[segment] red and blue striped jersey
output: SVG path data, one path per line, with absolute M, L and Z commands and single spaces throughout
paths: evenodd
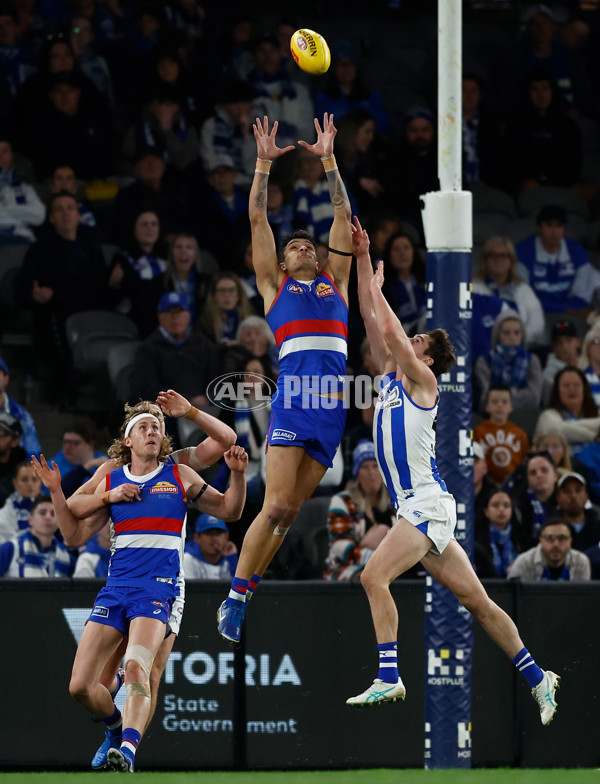
M 322 273 L 313 281 L 297 281 L 287 276 L 283 280 L 266 318 L 274 334 L 279 351 L 279 379 L 289 376 L 305 377 L 330 375 L 336 377 L 345 376 L 346 370 L 348 323 L 348 306 L 329 275 Z
M 187 508 L 184 490 L 177 465 L 161 463 L 157 469 L 145 476 L 133 476 L 127 466 L 114 470 L 106 478 L 106 490 L 113 489 L 124 483 L 139 484 L 142 500 L 110 504 L 112 549 L 107 585 L 155 588 L 162 584 L 165 594 L 173 594 L 181 568 L 182 537 L 184 537 Z

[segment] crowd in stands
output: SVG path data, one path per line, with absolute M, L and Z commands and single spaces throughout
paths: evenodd
M 77 558 L 62 545 L 52 509 L 26 459 L 42 450 L 33 418 L 10 385 L 10 367 L 32 379 L 40 403 L 74 414 L 55 457 L 68 496 L 106 459 L 106 438 L 126 400 L 155 399 L 160 389 L 175 388 L 195 406 L 227 420 L 250 455 L 248 503 L 260 504 L 264 487 L 263 445 L 269 417 L 269 385 L 278 373 L 276 343 L 266 321 L 253 270 L 247 202 L 257 152 L 251 124 L 257 116 L 279 121 L 278 145 L 315 141 L 314 118 L 333 112 L 337 129 L 336 158 L 355 213 L 369 232 L 373 260 L 384 260 L 386 297 L 410 335 L 426 328 L 426 255 L 419 196 L 438 187 L 435 82 L 426 67 L 414 82 L 410 102 L 397 99 L 391 76 L 364 36 L 340 37 L 322 21 L 333 59 L 327 75 L 308 78 L 289 56 L 289 38 L 302 21 L 280 16 L 275 3 L 255 12 L 243 4 L 174 0 L 162 3 L 137 0 L 0 0 L 0 419 L 0 576 L 103 576 L 107 566 L 108 529 L 100 532 Z M 600 34 L 600 3 L 571 0 L 564 5 L 497 2 L 505 39 L 479 60 L 466 50 L 462 99 L 463 188 L 472 190 L 474 207 L 473 294 L 473 380 L 476 564 L 480 577 L 563 580 L 600 579 Z M 330 544 L 316 568 L 326 580 L 355 580 L 394 519 L 370 441 L 374 399 L 372 384 L 350 412 L 342 445 L 317 494 L 332 497 L 325 526 Z M 268 218 L 277 242 L 296 228 L 313 233 L 323 260 L 333 211 L 319 159 L 299 147 L 273 165 L 267 196 Z M 235 571 L 236 547 L 224 522 L 204 515 L 190 521 L 185 573 L 200 579 L 226 579 Z M 129 325 L 91 370 L 74 347 L 85 334 L 85 321 L 73 318 L 101 310 L 106 330 Z M 374 369 L 359 314 L 355 276 L 351 279 L 348 374 L 372 378 Z M 207 394 L 211 381 L 225 372 L 246 380 L 246 397 L 228 410 L 215 408 Z M 379 2 L 371 12 L 383 25 L 421 28 L 416 4 Z M 197 437 L 184 420 L 166 420 L 175 447 L 191 445 Z M 88 407 L 78 396 L 87 381 L 97 394 Z M 217 470 L 213 481 L 227 483 L 226 470 Z

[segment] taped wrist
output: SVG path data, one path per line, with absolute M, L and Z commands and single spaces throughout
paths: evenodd
M 325 172 L 338 170 L 338 168 L 336 160 L 335 155 L 332 154 L 331 156 L 321 157 L 321 161 L 323 165 Z
M 272 165 L 272 161 L 267 159 L 263 159 L 257 158 L 256 163 L 255 173 L 269 174 Z
M 109 495 L 110 497 L 110 490 L 106 491 L 102 494 L 102 502 L 104 506 L 110 506 L 110 500 Z
M 187 413 L 183 415 L 183 417 L 189 420 L 193 420 L 197 414 L 199 409 L 195 408 L 197 407 L 191 406 Z

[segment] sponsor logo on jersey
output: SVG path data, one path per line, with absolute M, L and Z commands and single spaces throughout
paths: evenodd
M 275 429 L 272 434 L 271 438 L 279 438 L 289 440 L 295 440 L 297 434 L 291 431 L 286 430 L 282 429 Z
M 336 294 L 333 288 L 330 284 L 323 282 L 319 282 L 316 287 L 316 293 L 318 297 L 324 297 Z
M 290 283 L 287 285 L 287 289 L 289 292 L 296 293 L 304 293 L 304 291 L 303 287 L 299 284 L 294 282 L 295 283 Z
M 165 481 L 161 481 L 152 487 L 150 491 L 151 494 L 160 493 L 178 493 L 178 487 L 170 482 Z
M 91 614 L 103 617 L 108 617 L 109 615 L 109 609 L 105 607 L 99 606 L 95 606 L 97 607 L 94 607 Z

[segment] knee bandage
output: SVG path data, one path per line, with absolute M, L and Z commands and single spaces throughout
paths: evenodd
M 285 527 L 277 525 L 274 529 L 273 531 L 273 535 L 277 536 L 284 537 L 286 536 L 289 530 L 289 526 Z
M 126 650 L 124 659 L 126 668 L 128 661 L 134 660 L 142 669 L 146 677 L 145 682 L 136 681 L 127 684 L 126 688 L 128 696 L 141 696 L 150 698 L 150 689 L 149 678 L 154 658 L 153 654 L 144 646 L 137 644 L 129 644 Z

